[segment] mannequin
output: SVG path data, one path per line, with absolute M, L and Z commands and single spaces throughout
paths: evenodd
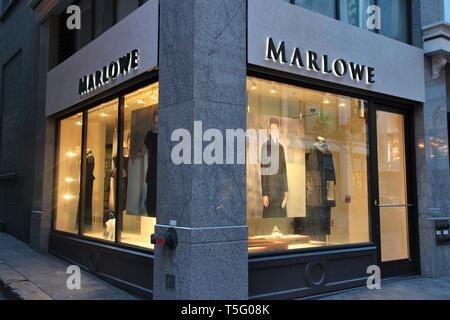
M 86 176 L 85 197 L 85 201 L 84 220 L 85 226 L 92 226 L 92 208 L 93 190 L 93 186 L 95 178 L 94 174 L 95 164 L 95 159 L 92 150 L 88 149 L 86 157 Z
M 335 192 L 336 178 L 334 167 L 333 157 L 329 149 L 325 138 L 319 136 L 314 144 L 312 145 L 306 167 L 307 173 L 307 216 L 309 233 L 318 240 L 325 240 L 327 235 L 331 235 L 331 208 L 336 206 Z
M 86 154 L 86 164 L 85 173 L 86 177 L 85 182 L 85 195 L 83 211 L 84 211 L 84 219 L 83 223 L 84 227 L 88 229 L 92 227 L 92 208 L 93 190 L 93 186 L 95 178 L 94 174 L 95 164 L 95 159 L 93 153 L 91 149 L 87 149 Z M 78 209 L 76 223 L 78 227 L 79 218 L 82 206 L 81 203 L 81 197 L 78 205 Z
M 288 189 L 287 170 L 286 166 L 285 151 L 283 146 L 280 142 L 279 132 L 280 127 L 279 120 L 275 118 L 271 118 L 268 131 L 269 135 L 269 140 L 262 146 L 262 158 L 264 158 L 265 153 L 269 159 L 262 159 L 261 171 L 262 198 L 263 206 L 263 218 L 287 218 L 287 204 L 289 192 Z M 269 160 L 276 147 L 278 154 L 278 170 L 276 174 L 270 174 L 266 172 L 272 165 Z
M 147 213 L 149 217 L 156 217 L 156 211 L 157 189 L 157 160 L 158 138 L 158 114 L 156 111 L 153 115 L 153 124 L 152 129 L 146 134 L 145 141 L 145 146 L 147 150 L 148 154 L 148 164 L 146 176 L 147 191 L 146 200 L 146 207 Z

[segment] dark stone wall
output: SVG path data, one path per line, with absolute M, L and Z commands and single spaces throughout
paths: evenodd
M 39 37 L 37 24 L 33 10 L 27 5 L 28 1 L 16 1 L 2 16 L 0 22 L 0 221 L 4 222 L 5 231 L 28 243 L 30 218 L 33 194 L 33 185 L 35 142 L 35 112 L 37 88 L 38 56 Z

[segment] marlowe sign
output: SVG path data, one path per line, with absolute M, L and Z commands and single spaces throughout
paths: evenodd
M 159 0 L 150 0 L 80 50 L 48 72 L 47 81 L 46 115 L 51 116 L 63 111 L 125 82 L 157 68 L 158 64 L 158 56 Z
M 273 38 L 267 38 L 266 59 L 281 64 L 288 64 L 293 67 L 301 68 L 305 68 L 310 71 L 321 72 L 324 74 L 332 74 L 338 78 L 349 75 L 352 80 L 359 82 L 365 80 L 367 84 L 375 84 L 375 68 L 352 62 L 348 62 L 344 59 L 338 58 L 331 61 L 328 55 L 319 55 L 316 51 L 309 50 L 303 53 L 299 47 L 292 48 L 289 52 L 291 52 L 289 60 L 287 57 L 287 49 L 284 41 L 282 41 L 277 45 L 275 45 Z
M 82 76 L 79 81 L 79 95 L 85 95 L 94 91 L 106 85 L 120 76 L 126 76 L 129 72 L 138 68 L 139 64 L 139 49 L 134 49 L 134 50 L 115 61 L 89 75 Z
M 358 28 L 348 24 L 291 4 L 274 0 L 248 0 L 248 64 L 315 79 L 340 85 L 424 103 L 425 96 L 424 63 L 424 54 L 423 50 L 372 32 Z

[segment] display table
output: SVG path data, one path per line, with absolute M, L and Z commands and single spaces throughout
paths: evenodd
M 274 251 L 288 250 L 290 245 L 297 244 L 309 244 L 310 240 L 310 236 L 296 235 L 290 235 L 272 236 L 269 235 L 265 236 L 261 236 L 249 237 L 248 239 L 249 253 L 260 253 Z

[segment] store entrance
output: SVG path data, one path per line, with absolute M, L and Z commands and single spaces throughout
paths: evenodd
M 376 186 L 373 188 L 374 236 L 379 248 L 379 260 L 384 278 L 417 273 L 417 259 L 415 229 L 416 217 L 415 213 L 414 178 L 414 149 L 410 142 L 412 136 L 409 112 L 399 109 L 386 108 L 381 106 L 376 106 L 374 118 L 376 131 L 374 137 L 376 141 L 373 160 L 376 164 L 374 173 Z

